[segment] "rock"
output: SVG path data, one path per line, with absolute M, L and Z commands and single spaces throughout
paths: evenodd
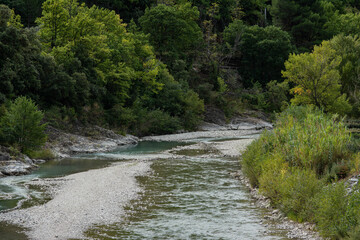
M 34 167 L 33 165 L 27 164 L 20 161 L 10 161 L 9 160 L 8 165 L 0 167 L 0 172 L 4 175 L 9 176 L 13 176 L 29 174 L 29 173 Z
M 33 162 L 36 164 L 42 164 L 46 162 L 45 160 L 39 159 L 33 159 Z
M 33 160 L 29 158 L 29 157 L 25 155 L 24 158 L 24 162 L 30 165 L 34 164 L 33 163 Z
M 49 126 L 47 130 L 49 137 L 46 147 L 52 150 L 52 151 L 56 157 L 61 158 L 68 157 L 72 155 L 86 153 L 104 152 L 116 149 L 120 146 L 124 145 L 137 144 L 139 139 L 137 137 L 129 135 L 124 136 L 117 134 L 113 131 L 96 126 L 89 127 L 85 127 L 77 126 L 76 131 L 68 132 L 64 132 L 53 128 Z
M 4 152 L 0 152 L 0 161 L 7 161 L 11 159 L 10 155 L 8 153 Z

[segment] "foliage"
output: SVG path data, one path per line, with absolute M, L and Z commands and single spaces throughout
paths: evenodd
M 242 169 L 253 186 L 259 186 L 261 192 L 272 200 L 272 204 L 279 208 L 292 219 L 300 221 L 308 221 L 316 223 L 322 235 L 331 239 L 340 239 L 358 234 L 360 198 L 358 190 L 354 188 L 352 194 L 348 194 L 344 182 L 331 183 L 337 179 L 347 177 L 340 174 L 332 178 L 328 178 L 331 169 L 347 164 L 352 165 L 358 159 L 348 148 L 350 136 L 341 120 L 337 120 L 333 117 L 325 114 L 320 111 L 310 107 L 297 107 L 292 106 L 279 115 L 273 132 L 265 132 L 247 148 L 242 157 Z
M 360 94 L 359 90 L 360 84 L 359 73 L 360 75 L 360 62 L 358 57 L 357 57 L 360 53 L 360 39 L 356 36 L 354 37 L 352 36 L 339 35 L 330 40 L 330 47 L 335 50 L 337 56 L 340 56 L 342 60 L 337 68 L 339 71 L 341 77 L 340 81 L 342 86 L 341 87 L 341 91 L 346 94 L 349 98 L 349 102 L 353 107 L 351 114 L 353 116 L 359 116 L 360 112 L 360 104 L 359 100 Z
M 238 67 L 239 72 L 243 79 L 243 85 L 250 88 L 253 83 L 258 82 L 264 86 L 272 80 L 281 79 L 281 75 L 280 73 L 284 66 L 284 63 L 290 53 L 294 52 L 294 46 L 292 45 L 290 35 L 286 32 L 277 27 L 271 26 L 263 28 L 256 26 L 246 26 L 240 21 L 233 21 L 224 31 L 224 39 L 226 43 L 233 47 L 235 53 L 231 60 L 239 64 Z
M 286 70 L 282 72 L 284 77 L 297 85 L 291 90 L 295 97 L 291 100 L 295 104 L 312 104 L 329 112 L 344 114 L 351 111 L 351 105 L 349 104 L 345 94 L 341 94 L 340 74 L 338 69 L 337 69 L 341 62 L 341 57 L 337 56 L 335 51 L 330 46 L 329 42 L 324 42 L 319 46 L 315 46 L 312 53 L 295 54 L 291 54 L 289 58 L 285 63 Z
M 15 12 L 21 16 L 22 24 L 23 24 L 27 27 L 31 27 L 35 26 L 35 19 L 41 15 L 41 10 L 42 4 L 45 0 L 0 0 L 0 4 L 4 4 L 8 6 L 12 9 L 15 9 Z
M 139 20 L 142 30 L 147 34 L 149 34 L 150 41 L 160 59 L 170 66 L 175 59 L 183 59 L 190 62 L 201 39 L 201 30 L 196 21 L 199 16 L 199 12 L 196 7 L 192 7 L 190 3 L 185 3 L 172 6 L 161 4 L 146 10 L 144 15 Z
M 278 112 L 285 110 L 288 105 L 289 99 L 289 86 L 288 82 L 285 81 L 280 83 L 274 80 L 269 82 L 266 86 L 267 90 L 266 94 L 266 98 L 268 101 L 268 107 L 266 110 L 273 112 L 273 111 Z
M 43 113 L 37 109 L 37 107 L 34 102 L 30 99 L 25 97 L 18 97 L 11 105 L 9 109 L 1 119 L 1 126 L 3 138 L 7 143 L 13 144 L 17 144 L 20 148 L 22 152 L 36 149 L 43 145 L 46 140 L 46 136 L 44 132 L 46 124 L 42 124 L 41 122 L 43 118 Z
M 135 106 L 137 107 L 133 110 L 136 116 L 136 120 L 133 126 L 131 126 L 131 132 L 136 135 L 141 136 L 157 134 L 169 134 L 181 129 L 181 123 L 179 118 L 170 116 L 169 114 L 158 109 L 150 111 L 146 109 L 139 106 Z
M 28 156 L 32 159 L 51 160 L 55 158 L 55 156 L 53 152 L 49 149 L 40 149 L 42 150 L 33 151 L 29 151 L 27 152 Z
M 340 182 L 335 184 L 326 186 L 315 196 L 314 201 L 316 204 L 316 213 L 314 219 L 318 225 L 320 231 L 323 235 L 332 239 L 341 239 L 349 236 L 349 234 L 355 234 L 356 229 L 359 225 L 360 203 L 360 195 L 358 191 L 356 191 L 352 194 L 347 194 L 346 187 L 344 183 Z
M 360 15 L 358 12 L 352 13 L 352 12 L 344 14 L 341 14 L 337 12 L 335 13 L 326 25 L 327 29 L 333 33 L 334 35 L 338 34 L 351 35 L 356 35 L 360 34 L 360 26 L 359 28 L 360 20 Z
M 328 34 L 324 27 L 328 19 L 325 13 L 323 6 L 319 0 L 313 1 L 303 1 L 281 0 L 274 0 L 272 4 L 271 12 L 273 19 L 274 25 L 281 27 L 285 31 L 289 32 L 293 38 L 297 46 L 301 51 L 305 51 L 309 49 L 314 45 L 319 44 L 323 40 L 327 38 Z
M 97 6 L 113 10 L 120 15 L 125 22 L 130 22 L 131 18 L 136 20 L 143 15 L 146 8 L 151 6 L 153 4 L 157 2 L 153 0 L 115 0 L 84 0 L 89 7 L 93 5 L 97 5 Z
M 323 114 L 318 110 L 314 110 L 310 107 L 291 107 L 279 116 L 276 123 L 277 128 L 271 133 L 266 133 L 257 141 L 250 145 L 248 149 L 243 156 L 243 166 L 246 173 L 254 172 L 254 176 L 250 177 L 253 185 L 258 185 L 258 178 L 261 174 L 261 166 L 263 161 L 270 157 L 272 152 L 275 152 L 282 155 L 289 167 L 298 167 L 302 169 L 310 169 L 316 172 L 318 176 L 324 175 L 331 169 L 332 165 L 346 159 L 351 155 L 346 145 L 350 142 L 350 136 L 342 122 L 337 122 L 335 118 Z

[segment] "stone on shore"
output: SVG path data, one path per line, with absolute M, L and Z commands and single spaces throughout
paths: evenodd
M 31 170 L 32 170 L 37 167 L 36 166 L 32 164 L 25 163 L 20 161 L 12 160 L 14 161 L 10 161 L 2 162 L 2 166 L 0 166 L 0 173 L 4 176 L 15 176 L 29 174 Z

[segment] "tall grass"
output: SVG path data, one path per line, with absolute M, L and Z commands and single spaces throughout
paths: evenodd
M 339 239 L 355 236 L 359 230 L 360 200 L 360 194 L 346 195 L 345 187 L 333 182 L 349 175 L 352 166 L 354 171 L 359 168 L 359 156 L 349 150 L 351 137 L 342 120 L 336 115 L 330 116 L 317 109 L 310 107 L 291 107 L 278 116 L 274 130 L 270 132 L 264 132 L 259 139 L 253 142 L 242 156 L 242 167 L 245 174 L 249 179 L 252 186 L 259 187 L 262 193 L 271 199 L 273 204 L 279 208 L 291 218 L 300 221 L 310 221 L 316 223 L 320 231 L 323 235 L 332 239 Z

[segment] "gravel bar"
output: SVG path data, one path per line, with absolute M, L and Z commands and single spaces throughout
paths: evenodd
M 16 210 L 0 214 L 0 221 L 6 221 L 30 229 L 26 233 L 30 239 L 40 240 L 69 239 L 73 238 L 80 239 L 84 238 L 83 232 L 92 226 L 98 224 L 111 224 L 119 221 L 124 212 L 124 206 L 132 199 L 136 198 L 141 189 L 138 185 L 134 176 L 143 175 L 150 171 L 150 162 L 144 162 L 139 161 L 133 162 L 119 163 L 109 167 L 74 174 L 61 178 L 54 179 L 54 181 L 62 181 L 59 189 L 57 189 L 52 200 L 43 205 L 33 207 L 26 209 Z

